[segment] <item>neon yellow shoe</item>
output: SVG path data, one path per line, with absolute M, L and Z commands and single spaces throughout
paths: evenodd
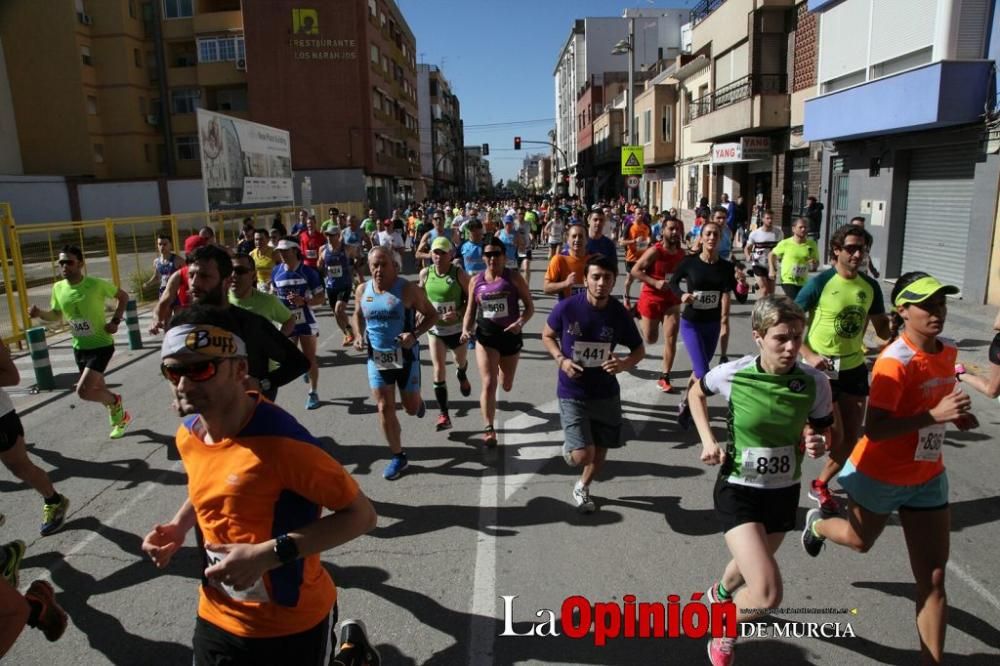
M 118 439 L 124 436 L 126 430 L 132 419 L 130 414 L 126 411 L 122 410 L 122 418 L 112 425 L 111 431 L 109 435 L 110 439 Z

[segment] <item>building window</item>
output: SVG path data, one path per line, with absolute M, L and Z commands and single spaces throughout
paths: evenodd
M 192 113 L 200 106 L 201 90 L 197 88 L 184 88 L 171 91 L 171 100 L 172 112 L 176 114 L 181 114 Z
M 245 59 L 245 42 L 243 37 L 222 37 L 220 38 L 199 38 L 198 43 L 198 61 L 202 63 L 225 62 L 233 62 L 238 60 Z
M 673 110 L 672 106 L 662 106 L 661 127 L 661 140 L 664 142 L 670 142 L 672 139 L 672 116 Z
M 192 8 L 193 0 L 163 0 L 164 17 L 168 19 L 185 18 L 190 18 L 193 14 Z
M 176 138 L 177 160 L 200 160 L 198 137 L 196 136 L 179 136 Z
M 97 163 L 104 163 L 104 148 L 103 144 L 93 144 L 93 151 L 94 161 Z
M 141 68 L 142 66 L 142 55 L 140 49 L 133 49 L 134 62 L 136 67 Z
M 382 111 L 382 97 L 381 93 L 376 90 L 373 93 L 373 108 L 377 111 Z
M 247 90 L 240 88 L 232 89 L 219 90 L 216 95 L 217 110 L 222 111 L 248 111 Z
M 376 0 L 368 0 L 369 13 L 373 17 L 377 16 L 378 11 L 377 6 Z
M 83 64 L 89 66 L 93 66 L 93 61 L 92 59 L 90 47 L 85 45 L 81 45 L 80 50 L 81 56 L 81 60 Z
M 377 45 L 371 43 L 370 48 L 370 55 L 372 63 L 377 65 L 380 61 L 380 54 Z
M 219 60 L 218 42 L 214 39 L 199 39 L 198 44 L 199 62 L 205 63 L 216 62 Z
M 87 113 L 90 115 L 97 115 L 98 111 L 97 104 L 97 98 L 91 95 L 87 95 L 86 98 Z
M 643 143 L 647 144 L 652 141 L 651 126 L 651 120 L 652 110 L 645 110 L 643 113 Z
M 137 17 L 136 4 L 136 0 L 129 0 L 128 7 L 129 17 L 134 19 Z

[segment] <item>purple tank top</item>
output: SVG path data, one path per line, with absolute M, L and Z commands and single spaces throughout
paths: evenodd
M 486 283 L 485 278 L 485 273 L 481 273 L 477 278 L 474 290 L 474 297 L 478 307 L 477 323 L 485 332 L 493 334 L 498 333 L 518 319 L 520 315 L 520 303 L 517 289 L 509 279 L 510 269 L 504 269 L 503 273 L 492 282 Z

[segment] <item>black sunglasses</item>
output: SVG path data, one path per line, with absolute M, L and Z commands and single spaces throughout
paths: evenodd
M 224 359 L 212 359 L 185 365 L 173 365 L 161 364 L 161 374 L 171 383 L 175 385 L 179 384 L 181 378 L 186 377 L 195 382 L 202 382 L 207 381 L 217 374 L 219 365 Z
M 501 256 L 503 253 L 499 251 L 489 251 L 483 253 L 483 256 L 487 258 L 495 258 Z
M 251 273 L 251 269 L 248 267 L 240 266 L 236 266 L 233 268 L 233 272 L 238 275 L 245 275 Z

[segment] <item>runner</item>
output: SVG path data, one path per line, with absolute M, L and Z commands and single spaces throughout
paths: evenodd
M 487 270 L 471 279 L 469 288 L 470 299 L 464 316 L 462 342 L 476 339 L 477 364 L 482 382 L 480 403 L 484 424 L 484 443 L 487 448 L 496 448 L 495 422 L 498 380 L 506 393 L 512 389 L 521 349 L 523 345 L 522 334 L 523 325 L 534 315 L 534 306 L 528 285 L 516 270 L 505 267 L 507 256 L 504 244 L 498 237 L 487 241 L 483 254 L 487 261 Z
M 645 350 L 633 318 L 626 308 L 612 296 L 618 265 L 602 255 L 596 255 L 585 261 L 585 291 L 563 300 L 553 308 L 543 329 L 542 342 L 559 366 L 557 393 L 564 436 L 563 455 L 569 466 L 583 466 L 580 478 L 575 484 L 571 496 L 579 512 L 592 513 L 596 507 L 590 495 L 590 486 L 603 466 L 609 449 L 625 446 L 622 434 L 622 409 L 617 375 L 632 368 L 643 359 Z M 629 356 L 621 357 L 614 354 L 615 347 L 620 344 L 630 348 Z M 579 233 L 582 246 L 582 227 L 576 225 L 571 230 Z
M 343 334 L 342 346 L 347 347 L 352 346 L 356 338 L 346 311 L 353 291 L 352 265 L 353 261 L 353 249 L 346 246 L 342 241 L 342 234 L 339 226 L 331 226 L 324 231 L 327 242 L 321 250 L 319 265 L 325 280 L 325 287 L 327 300 L 333 312 L 338 326 Z
M 617 249 L 614 241 L 604 233 L 603 229 L 606 218 L 601 211 L 596 211 L 591 213 L 588 219 L 589 232 L 586 249 L 588 255 L 601 254 L 607 257 L 617 263 Z
M 303 264 L 318 271 L 319 251 L 325 245 L 326 239 L 317 226 L 317 221 L 315 216 L 311 215 L 306 218 L 306 229 L 298 235 L 297 241 L 301 250 Z
M 749 234 L 744 249 L 745 258 L 752 265 L 752 272 L 756 276 L 761 297 L 772 294 L 774 290 L 774 280 L 769 277 L 769 255 L 772 250 L 783 237 L 782 229 L 773 226 L 773 213 L 768 210 L 763 213 L 763 225 Z
M 624 306 L 631 311 L 631 302 L 630 289 L 634 279 L 631 273 L 636 263 L 649 247 L 651 242 L 652 230 L 649 225 L 649 215 L 641 212 L 629 227 L 627 232 L 623 236 L 622 243 L 625 247 L 625 265 L 627 274 L 624 284 Z
M 675 356 L 680 312 L 680 299 L 669 289 L 669 278 L 686 255 L 680 245 L 684 236 L 683 223 L 677 219 L 670 219 L 665 223 L 663 239 L 651 248 L 647 249 L 632 268 L 631 275 L 642 284 L 637 308 L 641 317 L 640 326 L 646 344 L 656 344 L 661 322 L 664 330 L 663 370 L 656 386 L 664 393 L 673 393 L 670 377 Z
M 419 273 L 419 286 L 424 289 L 427 298 L 438 314 L 438 321 L 429 331 L 429 346 L 434 372 L 434 392 L 440 411 L 436 426 L 438 431 L 450 429 L 452 425 L 448 410 L 448 394 L 446 378 L 447 350 L 451 349 L 457 372 L 461 394 L 465 397 L 471 396 L 471 385 L 467 377 L 468 363 L 468 348 L 461 342 L 462 320 L 468 295 L 469 278 L 461 268 L 452 262 L 453 246 L 447 238 L 439 237 L 432 242 L 431 248 L 434 264 Z
M 33 304 L 28 316 L 50 322 L 65 319 L 70 327 L 74 357 L 81 374 L 74 390 L 81 400 L 101 403 L 107 408 L 111 430 L 109 436 L 112 440 L 121 438 L 132 419 L 122 404 L 122 396 L 108 390 L 103 376 L 115 350 L 114 335 L 118 330 L 129 297 L 127 293 L 108 281 L 84 275 L 84 260 L 82 251 L 77 246 L 65 245 L 60 252 L 58 261 L 63 279 L 53 285 L 50 302 L 51 309 L 46 311 Z M 117 306 L 111 319 L 105 324 L 105 300 L 117 299 Z
M 523 238 L 516 232 L 514 216 L 506 215 L 503 219 L 503 227 L 495 236 L 502 244 L 504 248 L 504 267 L 511 270 L 519 271 L 520 264 L 518 257 L 522 251 Z
M 956 365 L 956 375 L 959 381 L 968 384 L 981 393 L 992 399 L 1000 396 L 1000 332 L 997 332 L 988 350 L 988 357 L 990 365 L 989 378 L 984 378 L 968 372 L 963 364 Z M 1000 314 L 999 312 L 993 323 L 994 331 L 1000 331 Z
M 293 332 L 295 325 L 295 317 L 291 312 L 276 296 L 255 289 L 256 272 L 252 257 L 246 254 L 237 253 L 232 259 L 232 284 L 228 294 L 228 301 L 230 305 L 252 312 L 276 325 L 283 335 L 288 336 Z M 277 386 L 271 390 L 261 392 L 273 402 L 276 396 Z
M 158 256 L 153 260 L 153 273 L 148 281 L 143 284 L 143 288 L 159 283 L 158 296 L 162 296 L 171 275 L 182 268 L 184 263 L 181 257 L 172 251 L 171 237 L 167 234 L 158 234 L 157 241 Z
M 308 410 L 319 408 L 318 387 L 318 366 L 316 360 L 318 325 L 312 308 L 322 303 L 325 294 L 322 280 L 316 270 L 302 263 L 300 250 L 297 242 L 291 237 L 285 237 L 276 248 L 282 262 L 275 267 L 272 273 L 271 280 L 273 291 L 295 317 L 296 325 L 290 337 L 299 345 L 310 365 L 306 378 L 310 385 L 310 389 L 305 405 Z
M 356 284 L 360 284 L 364 282 L 366 260 L 365 259 L 366 254 L 370 246 L 359 226 L 357 217 L 353 215 L 349 215 L 346 219 L 347 225 L 342 232 L 342 242 L 353 251 L 354 273 L 354 279 Z
M 865 235 L 866 251 L 862 262 L 859 268 L 859 272 L 866 275 L 870 274 L 877 279 L 881 277 L 879 272 L 870 259 L 870 253 L 874 240 L 871 234 L 865 230 Z M 856 216 L 851 219 L 849 224 L 865 229 L 866 221 L 863 216 Z
M 431 248 L 431 244 L 437 237 L 443 237 L 451 240 L 453 236 L 453 232 L 450 228 L 446 228 L 443 217 L 438 214 L 432 215 L 432 228 L 428 230 L 422 235 L 418 244 L 414 255 L 416 259 L 420 261 L 423 268 L 432 265 L 433 260 Z
M 548 220 L 543 229 L 543 235 L 547 240 L 549 251 L 549 259 L 559 254 L 563 244 L 566 226 L 558 210 L 545 213 Z
M 16 477 L 30 486 L 43 497 L 42 523 L 39 531 L 42 536 L 48 536 L 59 530 L 62 526 L 70 503 L 68 498 L 59 494 L 52 483 L 49 475 L 30 460 L 27 454 L 22 423 L 7 392 L 0 388 L 0 462 Z M 10 355 L 8 347 L 0 339 L 0 387 L 16 386 L 20 383 L 20 374 Z M 0 569 L 4 567 L 4 562 L 0 561 Z
M 361 230 L 366 237 L 369 237 L 378 230 L 379 222 L 376 210 L 371 209 L 368 211 L 368 215 L 361 223 Z
M 807 514 L 801 542 L 808 555 L 817 556 L 827 540 L 865 554 L 874 545 L 892 514 L 898 512 L 915 581 L 916 620 L 922 664 L 943 664 L 947 613 L 945 578 L 950 545 L 949 483 L 942 456 L 948 422 L 962 431 L 977 427 L 969 396 L 959 389 L 953 372 L 958 351 L 953 342 L 941 337 L 947 315 L 947 294 L 958 294 L 958 287 L 944 285 L 924 272 L 912 272 L 899 276 L 891 294 L 896 322 L 902 322 L 903 332 L 882 351 L 874 365 L 864 433 L 837 479 L 848 494 L 848 519 L 824 517 L 816 508 Z
M 701 461 L 707 465 L 722 465 L 713 492 L 715 510 L 732 556 L 719 582 L 711 586 L 706 597 L 713 603 L 732 600 L 739 612 L 738 621 L 748 621 L 782 605 L 782 577 L 774 556 L 787 532 L 794 529 L 800 491 L 801 468 L 804 451 L 814 458 L 824 454 L 832 420 L 832 402 L 829 381 L 822 373 L 797 361 L 805 322 L 804 312 L 787 297 L 768 296 L 758 300 L 751 314 L 752 337 L 761 351 L 757 354 L 715 367 L 690 389 L 691 410 L 702 444 Z M 706 397 L 719 393 L 728 401 L 728 441 L 721 446 L 711 428 Z M 735 662 L 734 637 L 710 639 L 707 650 L 712 666 L 727 666 Z
M 567 235 L 569 248 L 569 254 L 557 254 L 550 259 L 543 283 L 543 292 L 550 295 L 557 294 L 560 301 L 575 294 L 585 292 L 587 288 L 585 276 L 588 257 L 586 249 L 586 233 L 582 225 L 573 225 L 569 227 Z
M 713 220 L 705 223 L 701 232 L 701 254 L 687 256 L 677 267 L 669 282 L 669 288 L 685 307 L 682 312 L 679 327 L 681 339 L 690 357 L 693 370 L 678 408 L 678 425 L 684 430 L 690 430 L 691 418 L 687 397 L 691 387 L 707 373 L 711 359 L 714 355 L 723 319 L 729 314 L 730 294 L 736 286 L 734 268 L 731 263 L 718 257 L 718 245 L 722 232 L 721 225 Z M 681 290 L 680 281 L 686 282 L 686 291 Z
M 401 253 L 404 249 L 405 243 L 401 234 L 393 228 L 393 220 L 385 220 L 383 223 L 383 229 L 377 232 L 373 237 L 373 246 L 381 246 L 391 250 L 394 258 L 398 266 L 402 269 L 402 257 Z
M 819 252 L 815 241 L 807 236 L 808 224 L 806 219 L 799 217 L 792 225 L 792 236 L 779 242 L 769 255 L 769 280 L 774 281 L 777 274 L 777 264 L 779 259 L 781 263 L 780 278 L 782 289 L 789 298 L 795 299 L 808 278 L 808 272 L 817 268 L 819 260 Z
M 880 286 L 875 280 L 857 272 L 866 250 L 864 229 L 848 224 L 836 230 L 829 241 L 835 265 L 810 279 L 795 300 L 809 315 L 808 331 L 801 350 L 805 362 L 827 373 L 833 390 L 835 419 L 830 455 L 817 479 L 812 482 L 809 494 L 828 515 L 839 513 L 839 506 L 829 491 L 828 483 L 840 470 L 861 434 L 864 403 L 869 391 L 868 369 L 865 363 L 864 333 L 870 319 L 880 339 L 888 339 L 891 335 Z
M 268 245 L 268 235 L 266 231 L 257 229 L 254 233 L 254 241 L 255 245 L 254 249 L 250 251 L 249 256 L 253 261 L 256 271 L 256 283 L 257 290 L 263 293 L 270 293 L 270 276 L 276 263 L 275 259 L 276 251 Z
M 421 379 L 419 351 L 419 338 L 438 322 L 437 312 L 427 300 L 423 290 L 401 277 L 391 254 L 386 248 L 376 247 L 370 251 L 368 261 L 373 278 L 356 288 L 355 298 L 358 305 L 354 313 L 355 328 L 358 333 L 354 344 L 358 351 L 368 351 L 367 370 L 372 397 L 377 402 L 380 425 L 393 457 L 382 472 L 386 480 L 397 480 L 409 463 L 401 442 L 401 428 L 396 412 L 396 390 L 398 386 L 400 400 L 407 414 L 423 418 L 426 408 L 420 394 Z M 413 317 L 417 312 L 423 317 L 417 325 Z
M 486 269 L 486 263 L 483 257 L 484 239 L 484 226 L 479 220 L 473 220 L 467 227 L 469 238 L 460 245 L 456 258 L 465 272 L 470 278 L 480 273 Z
M 732 249 L 732 236 L 726 221 L 726 208 L 718 207 L 712 212 L 712 221 L 719 225 L 721 230 L 721 239 L 718 244 L 720 258 L 729 261 Z M 731 302 L 724 309 L 720 327 L 719 341 L 720 363 L 725 363 L 729 361 L 728 350 L 730 335 L 730 323 L 729 314 Z M 733 294 L 738 296 L 740 287 L 739 278 L 740 270 L 734 265 L 734 277 L 737 281 Z M 700 236 L 694 244 L 700 251 L 701 243 Z M 745 299 L 739 302 L 744 303 Z
M 188 497 L 170 522 L 155 526 L 143 540 L 142 549 L 159 569 L 167 566 L 192 527 L 197 527 L 197 542 L 204 551 L 202 580 L 193 643 L 195 664 L 239 663 L 248 665 L 286 663 L 292 654 L 296 662 L 325 666 L 328 641 L 337 616 L 337 590 L 319 558 L 322 552 L 350 541 L 375 527 L 376 513 L 353 479 L 290 414 L 242 388 L 247 375 L 246 345 L 235 332 L 239 328 L 226 311 L 196 306 L 177 316 L 163 339 L 161 369 L 184 418 L 175 439 L 188 479 Z M 321 518 L 323 507 L 334 513 Z M 235 470 L 227 477 L 218 470 Z
M 533 246 L 533 238 L 531 225 L 525 218 L 525 212 L 523 207 L 518 209 L 515 218 L 515 229 L 519 238 L 517 251 L 518 266 L 525 281 L 530 287 L 532 250 Z
M 16 642 L 25 626 L 40 630 L 48 641 L 55 642 L 63 635 L 68 624 L 68 615 L 55 599 L 55 592 L 50 583 L 42 580 L 33 581 L 24 595 L 19 594 L 16 587 L 5 578 L 0 579 L 0 659 L 2 659 Z

